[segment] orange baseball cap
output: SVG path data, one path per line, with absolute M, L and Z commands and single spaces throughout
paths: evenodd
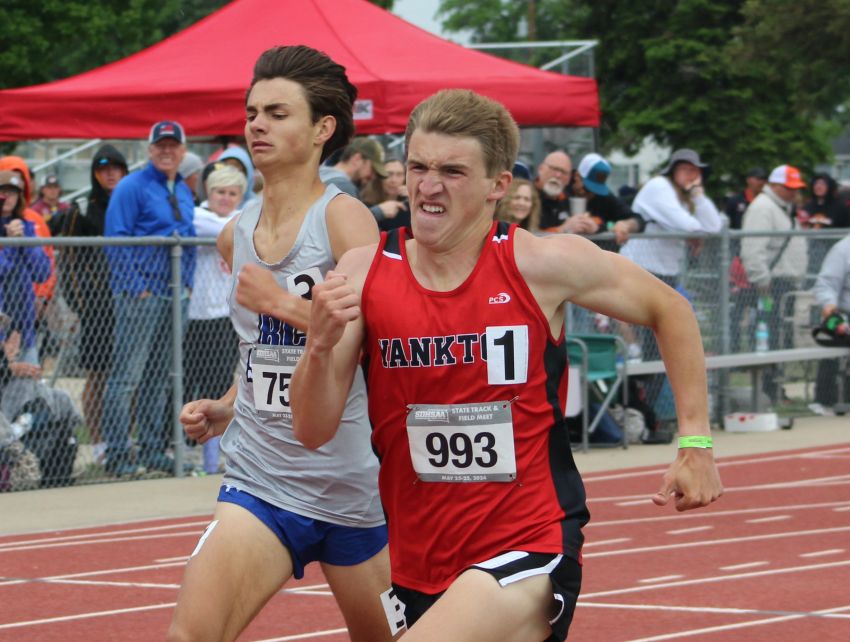
M 800 172 L 797 168 L 789 165 L 781 165 L 772 170 L 768 179 L 768 183 L 773 183 L 780 184 L 790 189 L 797 189 L 806 187 L 806 183 L 802 180 Z

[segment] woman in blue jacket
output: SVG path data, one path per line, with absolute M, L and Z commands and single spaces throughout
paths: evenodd
M 43 283 L 50 275 L 51 268 L 49 260 L 42 247 L 19 247 L 2 245 L 0 249 L 0 308 L 10 319 L 8 334 L 18 331 L 22 337 L 17 361 L 38 365 L 35 329 L 35 297 L 32 283 Z M 14 171 L 0 171 L 0 237 L 36 237 L 34 225 L 23 219 L 23 179 Z M 3 341 L 8 337 L 4 334 Z

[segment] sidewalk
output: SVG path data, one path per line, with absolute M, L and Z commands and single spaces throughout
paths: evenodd
M 0 535 L 37 532 L 94 526 L 150 519 L 212 514 L 221 475 L 202 477 L 174 478 L 92 485 L 2 494 L 0 498 Z M 850 445 L 850 417 L 806 417 L 797 419 L 793 429 L 762 433 L 733 433 L 714 430 L 715 451 L 718 458 L 805 448 L 835 444 Z M 594 449 L 587 453 L 573 453 L 578 467 L 583 474 L 617 469 L 668 464 L 675 455 L 675 445 L 637 445 L 624 450 L 620 448 Z

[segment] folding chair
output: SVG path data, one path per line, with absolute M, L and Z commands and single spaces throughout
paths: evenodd
M 580 401 L 582 418 L 582 433 L 581 450 L 586 452 L 590 445 L 589 436 L 596 429 L 604 414 L 612 404 L 617 394 L 621 390 L 624 407 L 628 402 L 628 392 L 626 383 L 626 357 L 627 349 L 625 343 L 619 336 L 603 334 L 578 334 L 566 336 L 569 362 L 574 365 L 578 363 L 581 391 Z M 590 389 L 594 384 L 601 390 L 604 397 L 594 417 L 590 419 Z M 622 447 L 627 449 L 627 440 L 625 428 L 623 428 Z M 618 364 L 618 356 L 623 358 Z M 571 380 L 570 384 L 576 383 Z

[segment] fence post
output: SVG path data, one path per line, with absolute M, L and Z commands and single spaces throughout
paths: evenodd
M 731 310 L 729 273 L 732 259 L 731 252 L 731 237 L 728 225 L 724 225 L 721 231 L 720 263 L 718 276 L 719 282 L 720 304 L 719 309 L 721 325 L 720 346 L 720 354 L 729 354 L 731 346 L 730 314 Z M 728 401 L 729 371 L 722 368 L 718 374 L 718 389 L 716 411 L 719 415 L 718 419 L 721 427 L 729 407 Z
M 172 411 L 172 435 L 174 447 L 174 477 L 184 477 L 184 446 L 183 433 L 179 418 L 183 403 L 183 355 L 182 326 L 183 322 L 181 309 L 182 285 L 181 261 L 183 252 L 180 237 L 175 234 L 176 242 L 171 248 L 170 253 L 171 257 L 172 279 L 171 285 L 172 295 Z

